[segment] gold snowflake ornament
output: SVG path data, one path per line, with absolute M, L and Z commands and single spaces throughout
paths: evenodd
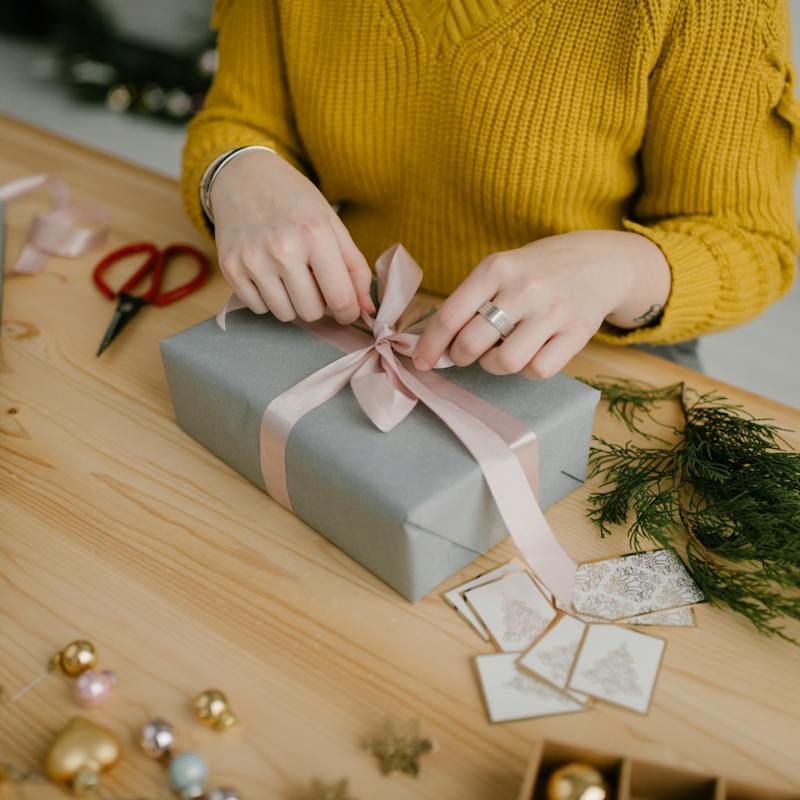
M 367 741 L 366 746 L 377 759 L 382 774 L 391 777 L 404 773 L 417 777 L 420 773 L 420 759 L 424 754 L 437 751 L 438 747 L 435 739 L 421 737 L 419 733 L 419 722 L 413 719 L 402 726 L 392 719 L 386 719 L 381 735 L 372 737 Z

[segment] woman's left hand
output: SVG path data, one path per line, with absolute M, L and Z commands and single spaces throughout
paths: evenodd
M 441 306 L 426 327 L 413 356 L 417 369 L 429 369 L 448 348 L 452 362 L 463 367 L 477 360 L 486 371 L 500 375 L 520 372 L 530 378 L 549 378 L 583 348 L 605 319 L 619 327 L 636 328 L 658 317 L 669 295 L 671 280 L 669 267 L 659 248 L 640 234 L 609 230 L 583 230 L 545 238 L 520 248 L 493 254 L 485 258 Z M 486 300 L 496 304 L 517 324 L 513 331 L 498 347 L 499 333 L 489 321 L 476 312 Z

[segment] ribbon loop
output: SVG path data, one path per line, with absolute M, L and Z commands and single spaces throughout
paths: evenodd
M 31 225 L 27 240 L 13 268 L 12 272 L 29 273 L 39 272 L 46 264 L 49 256 L 77 257 L 103 244 L 107 237 L 110 225 L 110 215 L 107 209 L 100 204 L 87 202 L 71 203 L 69 199 L 69 189 L 65 181 L 43 174 L 18 179 L 0 186 L 0 201 L 8 201 L 44 185 L 48 190 L 53 204 L 51 210 L 36 216 Z
M 376 427 L 385 433 L 400 423 L 421 401 L 454 433 L 478 463 L 500 513 L 519 550 L 562 609 L 569 606 L 577 563 L 559 545 L 534 495 L 537 477 L 536 441 L 534 431 L 434 373 L 419 373 L 397 357 L 411 355 L 420 334 L 396 331 L 394 326 L 413 298 L 422 278 L 422 270 L 399 243 L 385 251 L 376 261 L 380 307 L 374 319 L 362 311 L 362 319 L 372 334 L 372 338 L 351 328 L 333 326 L 327 321 L 298 324 L 348 352 L 342 357 L 314 373 L 274 399 L 266 408 L 261 421 L 261 463 L 264 482 L 270 495 L 287 508 L 291 508 L 285 472 L 286 441 L 293 425 L 306 413 L 331 398 L 349 383 L 357 402 Z M 218 325 L 224 330 L 226 313 L 244 305 L 233 295 L 217 316 Z M 452 366 L 452 362 L 444 356 L 436 367 Z

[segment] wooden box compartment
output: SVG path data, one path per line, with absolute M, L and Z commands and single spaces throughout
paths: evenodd
M 800 790 L 796 793 L 775 792 L 761 789 L 711 775 L 629 758 L 623 755 L 597 751 L 545 740 L 535 745 L 517 800 L 547 800 L 546 791 L 547 780 L 555 769 L 569 762 L 581 762 L 591 764 L 603 774 L 611 791 L 609 800 L 800 800 Z
M 710 776 L 633 759 L 631 766 L 630 789 L 629 800 L 671 800 L 671 798 L 681 798 L 685 800 L 721 800 L 719 793 L 719 782 Z

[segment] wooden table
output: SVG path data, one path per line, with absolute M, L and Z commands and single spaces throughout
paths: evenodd
M 472 655 L 490 650 L 435 593 L 412 606 L 177 428 L 158 351 L 158 341 L 214 313 L 228 294 L 219 274 L 201 292 L 164 310 L 147 309 L 100 360 L 93 354 L 113 308 L 90 284 L 94 255 L 76 260 L 55 259 L 38 275 L 8 278 L 1 343 L 0 419 L 0 681 L 12 692 L 38 673 L 54 651 L 79 635 L 97 643 L 102 665 L 121 676 L 113 700 L 90 716 L 119 732 L 127 754 L 106 781 L 116 797 L 165 797 L 163 769 L 137 753 L 133 732 L 150 717 L 161 715 L 177 725 L 180 747 L 200 749 L 210 763 L 213 783 L 236 785 L 246 798 L 301 799 L 314 776 L 329 780 L 348 775 L 357 798 L 513 798 L 534 740 L 542 736 L 721 773 L 780 789 L 800 785 L 800 648 L 761 636 L 732 612 L 700 607 L 697 628 L 668 632 L 665 664 L 648 717 L 601 705 L 581 715 L 497 725 L 487 723 L 471 665 Z M 0 182 L 44 170 L 67 179 L 78 197 L 103 201 L 114 214 L 110 247 L 146 237 L 160 244 L 183 240 L 209 247 L 188 225 L 175 182 L 7 119 L 0 119 Z M 53 675 L 13 706 L 0 707 L 0 759 L 33 769 L 54 733 L 75 712 L 64 676 Z M 698 389 L 715 388 L 789 428 L 800 429 L 800 413 L 641 353 L 591 345 L 568 368 L 571 374 L 633 376 L 661 385 L 685 378 Z M 418 717 L 442 749 L 425 761 L 422 779 L 384 779 L 360 744 L 387 716 Z M 570 552 L 580 561 L 628 552 L 624 533 L 602 541 L 585 517 L 588 486 L 553 507 L 547 516 Z M 225 736 L 200 727 L 190 715 L 190 698 L 212 685 L 227 691 L 242 723 Z M 43 191 L 12 202 L 7 210 L 9 263 L 18 253 L 30 220 L 47 202 Z M 508 560 L 516 552 L 508 539 L 447 584 Z M 619 439 L 626 434 L 600 409 L 596 432 Z M 8 796 L 45 798 L 62 795 L 37 786 Z

